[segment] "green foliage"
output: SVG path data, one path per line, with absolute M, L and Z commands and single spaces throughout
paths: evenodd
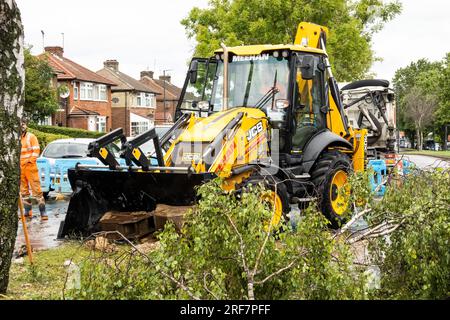
M 373 204 L 373 211 L 368 217 L 369 224 L 376 224 L 385 221 L 392 221 L 401 224 L 399 228 L 387 237 L 381 237 L 371 241 L 370 249 L 374 263 L 380 266 L 381 272 L 381 288 L 375 297 L 386 299 L 442 299 L 450 297 L 450 192 L 450 172 L 440 169 L 423 172 L 415 171 L 409 175 L 400 189 L 395 182 L 387 189 L 387 193 L 381 201 Z
M 82 129 L 54 126 L 42 125 L 30 124 L 29 126 L 34 129 L 47 133 L 52 134 L 64 135 L 73 138 L 96 138 L 100 137 L 106 133 L 90 131 Z
M 59 139 L 76 138 L 97 138 L 105 134 L 104 133 L 98 132 L 94 132 L 81 129 L 70 128 L 54 126 L 42 126 L 30 123 L 28 130 L 34 134 L 35 134 L 39 142 L 42 151 L 48 143 Z
M 47 116 L 54 114 L 58 107 L 57 90 L 53 87 L 52 82 L 55 76 L 53 70 L 47 62 L 32 55 L 29 48 L 24 51 L 25 61 L 25 100 L 24 111 L 36 122 L 43 119 Z
M 444 59 L 442 64 L 442 68 L 440 80 L 438 86 L 440 88 L 439 95 L 440 106 L 436 113 L 436 121 L 438 125 L 450 124 L 450 53 L 447 53 Z
M 220 46 L 220 42 L 225 42 L 229 46 L 259 44 L 293 43 L 297 30 L 298 24 L 303 21 L 308 21 L 329 27 L 330 33 L 328 44 L 328 50 L 336 76 L 341 81 L 350 81 L 365 77 L 375 58 L 370 44 L 371 36 L 382 28 L 384 24 L 394 18 L 401 10 L 401 4 L 396 1 L 387 3 L 380 0 L 361 0 L 357 1 L 341 0 L 293 0 L 289 1 L 283 0 L 210 0 L 208 8 L 202 9 L 196 7 L 192 9 L 187 17 L 180 22 L 186 29 L 188 37 L 196 39 L 197 44 L 194 55 L 202 57 L 210 57 Z
M 70 138 L 69 136 L 58 134 L 54 134 L 42 132 L 38 130 L 32 128 L 28 128 L 29 132 L 33 133 L 37 138 L 40 146 L 41 151 L 51 142 L 60 139 L 65 139 Z
M 303 219 L 294 232 L 285 224 L 275 227 L 268 227 L 272 214 L 268 204 L 261 199 L 263 191 L 257 188 L 238 197 L 223 192 L 217 180 L 199 187 L 200 203 L 187 216 L 181 234 L 177 233 L 173 224 L 167 224 L 159 236 L 161 247 L 146 258 L 124 259 L 123 267 L 112 263 L 93 263 L 82 269 L 82 285 L 79 291 L 72 292 L 74 298 L 117 299 L 157 298 L 172 299 L 248 299 L 253 297 L 257 299 L 359 299 L 366 297 L 365 279 L 361 271 L 353 266 L 349 248 L 344 242 L 334 239 L 327 226 L 328 222 L 317 210 L 311 208 L 306 211 Z
M 408 118 L 408 111 L 406 98 L 411 91 L 416 88 L 433 96 L 437 95 L 439 91 L 439 82 L 441 63 L 437 62 L 430 62 L 425 59 L 421 59 L 413 63 L 404 68 L 401 68 L 396 71 L 393 81 L 394 88 L 396 93 L 398 125 L 401 130 L 415 130 L 415 126 L 414 121 Z
M 352 190 L 350 200 L 353 204 L 356 212 L 366 212 L 364 219 L 368 226 L 347 239 L 351 240 L 358 237 L 360 233 L 367 233 L 363 240 L 368 242 L 370 264 L 378 266 L 381 273 L 380 286 L 379 290 L 369 291 L 369 297 L 375 299 L 444 299 L 450 297 L 450 251 L 448 250 L 450 242 L 450 178 L 449 170 L 437 169 L 422 171 L 412 165 L 410 174 L 402 178 L 395 169 L 388 176 L 386 193 L 384 197 L 375 197 L 368 182 L 374 171 L 368 170 L 362 173 L 355 173 L 349 177 Z
M 425 59 L 421 59 L 408 65 L 407 67 L 397 70 L 393 81 L 396 92 L 397 100 L 397 107 L 398 125 L 401 130 L 406 130 L 411 138 L 413 135 L 416 124 L 410 115 L 407 100 L 408 95 L 414 91 L 418 91 L 422 92 L 426 100 L 436 101 L 437 107 L 435 111 L 427 115 L 431 116 L 431 123 L 426 127 L 425 134 L 429 132 L 437 133 L 440 136 L 435 139 L 440 142 L 444 132 L 443 125 L 450 123 L 450 55 L 448 52 L 442 61 L 431 62 Z

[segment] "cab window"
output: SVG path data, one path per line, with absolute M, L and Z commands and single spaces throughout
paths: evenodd
M 312 79 L 304 79 L 302 75 L 302 62 L 305 56 L 299 56 L 296 62 L 296 81 L 294 87 L 294 132 L 292 143 L 293 151 L 299 151 L 303 149 L 307 141 L 317 132 L 326 126 L 326 119 L 321 110 L 325 103 L 325 92 L 324 72 L 319 69 L 320 57 L 314 56 L 313 62 L 310 68 L 313 68 Z
M 212 87 L 213 82 L 217 64 L 215 60 L 211 59 L 210 60 L 204 59 L 193 59 L 196 60 L 196 75 L 194 83 L 190 81 L 189 76 L 187 79 L 186 89 L 181 103 L 180 109 L 181 111 L 194 112 L 199 111 L 198 102 L 204 101 L 209 103 L 211 99 L 211 95 Z

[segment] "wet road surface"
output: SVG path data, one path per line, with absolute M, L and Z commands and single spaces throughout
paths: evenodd
M 47 202 L 46 207 L 49 218 L 47 221 L 41 221 L 38 206 L 34 204 L 32 211 L 34 216 L 32 220 L 27 222 L 27 228 L 30 240 L 33 250 L 41 250 L 56 247 L 63 242 L 56 240 L 60 224 L 60 222 L 64 220 L 69 201 L 63 200 L 57 201 Z M 19 224 L 15 248 L 16 252 L 25 243 L 22 223 L 19 219 Z

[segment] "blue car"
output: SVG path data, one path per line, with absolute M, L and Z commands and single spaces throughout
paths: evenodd
M 89 143 L 95 140 L 94 139 L 82 138 L 73 138 L 69 139 L 61 139 L 53 141 L 46 146 L 41 155 L 37 160 L 42 191 L 47 199 L 49 192 L 53 191 L 64 194 L 71 194 L 72 190 L 67 175 L 67 170 L 70 168 L 74 168 L 77 163 L 89 165 L 103 165 L 97 158 L 92 158 L 87 156 L 87 151 Z M 111 144 L 112 152 L 118 156 L 120 149 L 115 144 Z

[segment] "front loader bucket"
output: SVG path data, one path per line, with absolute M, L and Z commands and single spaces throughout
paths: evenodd
M 153 211 L 157 204 L 178 205 L 192 205 L 196 199 L 196 192 L 195 187 L 214 178 L 215 174 L 207 173 L 200 174 L 194 173 L 158 172 L 146 171 L 78 169 L 68 169 L 68 177 L 74 192 L 71 198 L 65 220 L 60 228 L 57 238 L 85 236 L 100 231 L 98 223 L 102 216 L 108 211 L 132 212 L 137 211 Z

